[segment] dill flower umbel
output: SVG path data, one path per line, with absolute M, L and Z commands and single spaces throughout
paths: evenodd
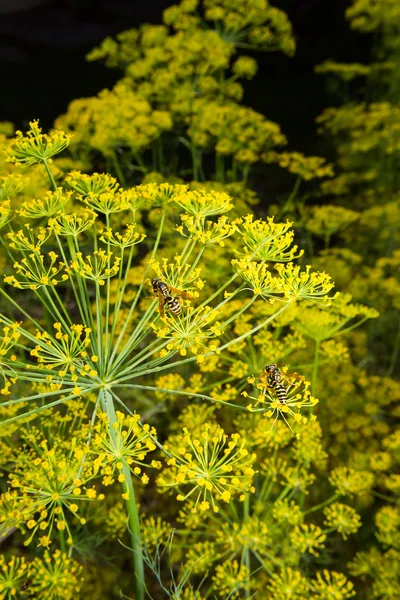
M 61 152 L 67 147 L 72 136 L 61 131 L 54 131 L 49 134 L 43 134 L 37 120 L 29 123 L 30 128 L 25 135 L 20 131 L 16 131 L 16 136 L 10 143 L 6 150 L 8 161 L 15 163 L 20 163 L 26 166 L 48 161 L 54 156 Z
M 8 562 L 6 560 L 4 556 L 0 556 L 0 596 L 5 600 L 12 600 L 13 598 L 17 598 L 17 594 L 26 581 L 28 580 L 29 566 L 24 557 L 20 557 L 12 556 Z
M 247 493 L 253 491 L 252 483 L 254 472 L 252 465 L 256 458 L 255 454 L 250 454 L 246 448 L 246 444 L 239 434 L 232 434 L 230 439 L 219 426 L 213 427 L 206 422 L 201 431 L 191 433 L 184 427 L 184 434 L 174 447 L 169 444 L 165 446 L 171 456 L 167 461 L 167 466 L 157 480 L 160 488 L 183 490 L 189 488 L 187 493 L 180 492 L 176 499 L 180 501 L 186 501 L 193 496 L 195 503 L 193 510 L 207 511 L 212 508 L 214 512 L 219 512 L 219 502 L 229 503 L 236 495 L 243 502 Z

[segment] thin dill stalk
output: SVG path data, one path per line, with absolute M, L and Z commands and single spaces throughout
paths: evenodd
M 124 491 L 127 496 L 125 503 L 126 508 L 129 519 L 129 527 L 132 543 L 132 550 L 135 579 L 135 600 L 144 600 L 144 592 L 145 588 L 144 579 L 144 569 L 139 516 L 138 509 L 136 504 L 131 472 L 125 460 L 121 458 L 122 466 L 122 471 L 125 478 L 123 485 Z M 109 435 L 114 445 L 116 441 L 115 432 L 113 425 L 118 422 L 115 410 L 114 401 L 110 392 L 103 389 L 100 393 L 100 401 L 104 412 L 107 413 L 109 421 Z
M 314 355 L 312 370 L 311 392 L 312 396 L 314 396 L 315 398 L 317 381 L 318 371 L 319 360 L 320 344 L 320 340 L 315 340 L 315 344 Z M 311 407 L 309 412 L 312 412 L 313 407 Z
M 124 187 L 126 186 L 126 181 L 123 173 L 117 156 L 115 150 L 112 150 L 111 154 L 111 158 L 114 169 L 118 179 L 119 183 Z
M 124 335 L 140 296 L 150 267 L 148 264 L 143 278 L 143 279 L 131 308 L 123 326 L 113 350 L 110 360 L 111 365 L 114 366 L 113 362 L 117 352 L 119 346 Z M 165 210 L 164 210 L 161 218 L 156 240 L 152 251 L 151 258 L 155 258 L 154 257 L 159 245 L 161 237 L 165 219 Z
M 261 329 L 272 321 L 291 305 L 292 300 L 289 300 L 275 313 L 269 317 L 260 324 L 254 327 L 237 338 L 235 338 L 218 348 L 218 353 L 228 347 L 241 341 Z M 133 378 L 173 368 L 173 367 L 180 366 L 186 363 L 192 362 L 197 359 L 195 356 L 172 363 L 168 363 L 160 367 L 152 368 L 142 371 L 138 371 L 125 378 Z M 203 354 L 207 357 L 215 354 L 214 350 Z
M 57 186 L 53 176 L 49 167 L 46 159 L 43 159 L 43 163 L 47 172 L 49 178 L 54 191 L 57 189 Z

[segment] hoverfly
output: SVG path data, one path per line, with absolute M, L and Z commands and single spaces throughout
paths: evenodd
M 169 310 L 175 315 L 181 314 L 182 308 L 180 298 L 193 299 L 192 295 L 188 293 L 168 285 L 159 278 L 155 278 L 151 280 L 153 291 L 158 297 L 158 308 L 162 318 L 166 307 Z M 172 297 L 172 293 L 177 295 L 173 296 Z
M 271 388 L 275 390 L 277 396 L 279 401 L 283 404 L 287 404 L 287 388 L 283 384 L 284 380 L 287 379 L 294 378 L 304 380 L 304 377 L 295 373 L 284 373 L 280 371 L 276 364 L 268 364 L 264 369 L 259 378 L 262 383 Z

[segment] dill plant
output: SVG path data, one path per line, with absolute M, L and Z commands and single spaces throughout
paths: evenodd
M 123 190 L 110 175 L 84 175 L 75 171 L 64 178 L 68 191 L 55 183 L 48 161 L 60 150 L 55 140 L 63 139 L 63 133 L 42 134 L 35 121 L 26 137 L 19 135 L 8 149 L 10 161 L 44 162 L 53 188 L 41 199 L 28 200 L 15 212 L 6 200 L 2 242 L 11 262 L 1 293 L 9 312 L 1 314 L 3 396 L 2 409 L 15 411 L 2 422 L 4 429 L 27 422 L 52 408 L 95 396 L 88 426 L 79 428 L 71 451 L 54 440 L 51 448 L 43 438 L 27 458 L 36 466 L 30 474 L 15 464 L 3 502 L 16 508 L 2 519 L 6 526 L 25 526 L 30 532 L 26 544 L 39 535 L 40 546 L 49 547 L 57 530 L 63 551 L 74 542 L 68 519 L 77 517 L 83 526 L 87 520 L 79 515 L 81 503 L 105 498 L 92 483 L 100 478 L 103 488 L 119 481 L 129 517 L 137 599 L 145 595 L 140 525 L 132 474 L 145 484 L 149 481 L 148 468 L 163 469 L 157 481 L 161 491 L 170 488 L 178 490 L 177 501 L 192 503 L 192 510 L 220 512 L 220 504 L 230 504 L 238 493 L 241 502 L 248 502 L 253 487 L 255 453 L 249 454 L 247 441 L 237 432 L 228 437 L 221 427 L 205 422 L 195 432 L 184 428 L 177 451 L 175 442 L 159 443 L 155 427 L 143 423 L 137 411 L 144 409 L 140 394 L 132 404 L 131 393 L 143 394 L 147 399 L 160 392 L 247 411 L 242 402 L 204 393 L 159 387 L 154 378 L 165 372 L 181 371 L 187 378 L 195 365 L 203 368 L 265 328 L 297 302 L 328 303 L 333 284 L 327 274 L 302 270 L 291 262 L 299 253 L 289 223 L 277 223 L 270 217 L 266 222 L 249 215 L 231 220 L 225 215 L 233 206 L 230 198 L 225 192 L 189 191 L 185 185 L 149 184 Z M 148 280 L 156 275 L 170 287 L 190 293 L 190 299 L 182 300 L 182 314 L 162 313 Z M 201 276 L 203 265 L 218 251 L 226 262 L 223 280 L 210 286 Z M 289 403 L 285 421 L 299 433 L 308 418 L 301 413 L 305 402 Z M 256 305 L 269 307 L 266 315 L 253 310 L 247 330 L 238 335 L 233 324 Z M 150 212 L 158 223 L 157 231 L 147 236 L 141 218 Z M 164 230 L 176 228 L 174 251 L 163 240 Z M 151 457 L 158 446 L 167 465 Z M 17 301 L 13 288 L 31 296 L 28 303 L 22 295 Z M 137 281 L 132 291 L 131 278 Z

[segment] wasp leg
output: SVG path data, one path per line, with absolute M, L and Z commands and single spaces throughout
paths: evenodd
M 161 317 L 164 317 L 165 314 L 164 309 L 164 299 L 160 291 L 160 290 L 157 291 L 158 299 L 158 312 L 159 312 Z

